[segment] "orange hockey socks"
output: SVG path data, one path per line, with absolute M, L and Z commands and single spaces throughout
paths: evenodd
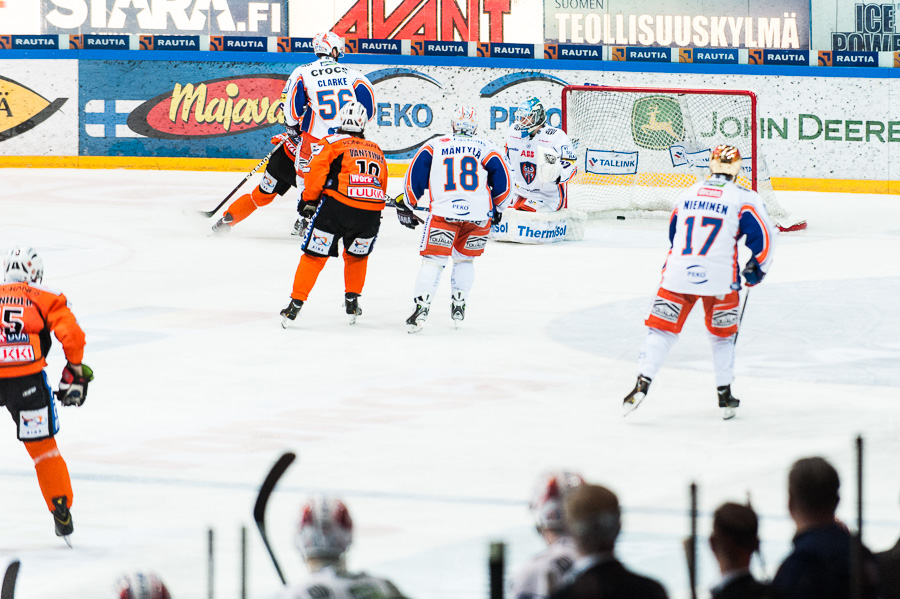
M 54 511 L 52 500 L 54 497 L 65 496 L 67 500 L 67 507 L 72 507 L 73 493 L 67 466 L 58 449 L 55 439 L 51 437 L 38 441 L 32 441 L 23 443 L 34 462 L 39 484 L 49 510 Z
M 343 254 L 344 263 L 345 293 L 352 293 L 361 294 L 365 283 L 368 256 L 354 256 L 344 251 Z
M 233 217 L 232 226 L 248 217 L 257 208 L 267 205 L 273 201 L 276 196 L 274 193 L 268 194 L 261 191 L 257 186 L 250 194 L 246 194 L 240 197 L 231 204 L 225 212 Z
M 312 256 L 308 254 L 303 254 L 296 270 L 291 297 L 298 300 L 306 301 L 310 292 L 314 286 L 318 276 L 327 261 L 327 257 Z

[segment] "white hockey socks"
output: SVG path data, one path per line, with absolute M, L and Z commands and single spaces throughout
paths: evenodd
M 648 328 L 648 334 L 641 348 L 638 363 L 638 374 L 654 380 L 658 371 L 661 367 L 667 355 L 676 342 L 678 338 L 677 334 L 653 328 Z
M 723 337 L 716 336 L 711 333 L 707 333 L 712 347 L 716 386 L 719 387 L 732 384 L 734 377 L 734 357 L 735 353 L 733 336 Z
M 452 271 L 451 281 L 452 291 L 452 297 L 455 299 L 461 299 L 465 301 L 473 285 L 475 275 L 474 264 L 471 259 L 465 260 L 455 259 Z
M 440 280 L 441 275 L 447 260 L 447 256 L 424 256 L 422 262 L 415 284 L 414 297 L 421 297 L 430 299 L 434 297 Z

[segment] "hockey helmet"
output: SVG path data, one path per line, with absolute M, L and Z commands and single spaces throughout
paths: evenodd
M 341 500 L 333 497 L 318 495 L 309 499 L 302 504 L 295 539 L 295 543 L 304 559 L 339 559 L 349 548 L 352 541 L 352 522 L 348 509 Z
M 460 105 L 455 110 L 451 118 L 451 127 L 454 134 L 467 136 L 471 136 L 475 135 L 477 130 L 476 111 L 475 107 L 471 106 L 466 106 Z
M 171 596 L 166 586 L 156 574 L 151 572 L 133 572 L 124 575 L 117 581 L 115 599 L 171 599 Z
M 22 282 L 37 283 L 41 282 L 43 274 L 43 263 L 42 259 L 36 251 L 30 247 L 19 246 L 11 249 L 8 253 L 4 261 L 4 279 L 8 282 Z
M 538 98 L 533 97 L 518 106 L 515 113 L 515 122 L 519 129 L 523 138 L 531 136 L 546 123 L 546 113 L 542 104 Z
M 585 482 L 580 474 L 566 471 L 555 471 L 543 474 L 539 479 L 534 491 L 533 497 L 530 504 L 530 508 L 538 530 L 550 530 L 559 532 L 565 529 L 563 514 L 563 502 L 567 494 Z
M 352 101 L 341 107 L 338 117 L 339 123 L 339 129 L 345 132 L 350 132 L 363 133 L 368 119 L 368 114 L 365 108 L 360 102 Z
M 723 174 L 735 179 L 741 171 L 742 158 L 738 148 L 725 144 L 720 144 L 713 149 L 709 160 L 709 167 L 711 174 Z
M 320 33 L 315 36 L 312 41 L 313 51 L 317 56 L 323 56 L 333 57 L 332 53 L 335 48 L 338 51 L 337 58 L 344 57 L 344 44 L 343 39 L 336 34 L 330 31 Z

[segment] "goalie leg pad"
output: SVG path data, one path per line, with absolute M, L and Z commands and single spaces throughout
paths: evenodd
M 645 320 L 645 325 L 651 328 L 676 334 L 680 333 L 685 321 L 699 296 L 689 295 L 672 292 L 660 287 L 654 299 L 648 316 Z
M 490 228 L 490 238 L 497 241 L 531 244 L 544 244 L 557 242 L 569 239 L 569 222 L 571 215 L 569 211 L 563 210 L 552 212 L 526 212 L 515 210 L 504 210 L 502 222 Z M 580 230 L 583 237 L 583 225 Z
M 730 337 L 738 331 L 738 317 L 739 295 L 737 291 L 733 291 L 724 296 L 703 296 L 703 303 L 705 314 L 705 320 L 707 328 L 710 333 L 719 337 Z

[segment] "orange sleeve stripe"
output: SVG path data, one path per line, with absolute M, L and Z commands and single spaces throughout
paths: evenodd
M 749 211 L 757 221 L 763 233 L 764 243 L 763 250 L 757 255 L 757 259 L 760 264 L 764 263 L 768 256 L 770 245 L 769 231 L 764 221 L 752 205 L 743 205 L 741 211 Z

